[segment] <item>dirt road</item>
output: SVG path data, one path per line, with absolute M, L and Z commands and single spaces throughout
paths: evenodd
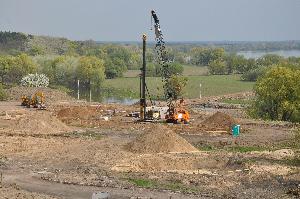
M 31 171 L 18 170 L 20 171 L 12 170 L 3 171 L 3 185 L 16 184 L 20 188 L 27 191 L 52 196 L 56 198 L 73 199 L 90 199 L 93 193 L 101 192 L 105 192 L 109 193 L 109 199 L 120 199 L 141 198 L 146 199 L 150 198 L 155 199 L 167 198 L 178 199 L 184 198 L 188 199 L 199 198 L 205 198 L 207 197 L 191 196 L 183 195 L 179 193 L 172 193 L 167 191 L 163 192 L 159 191 L 143 189 L 139 188 L 132 189 L 108 188 L 88 186 L 72 185 L 57 183 L 41 180 L 36 173 L 27 173 Z M 0 191 L 1 194 L 1 188 Z

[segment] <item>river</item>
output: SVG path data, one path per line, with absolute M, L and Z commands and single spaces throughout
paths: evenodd
M 280 50 L 276 51 L 241 51 L 236 54 L 241 55 L 242 55 L 246 58 L 252 58 L 256 59 L 261 57 L 267 54 L 274 54 L 282 56 L 286 58 L 289 57 L 300 57 L 300 50 Z

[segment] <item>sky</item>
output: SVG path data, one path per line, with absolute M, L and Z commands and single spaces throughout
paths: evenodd
M 143 33 L 148 35 L 149 40 L 154 40 L 154 33 L 150 30 L 151 24 L 150 11 L 153 9 L 157 12 L 160 22 L 162 30 L 167 41 L 269 41 L 300 40 L 300 0 L 0 0 L 0 30 L 5 31 L 14 31 L 27 33 L 37 35 L 44 35 L 64 37 L 74 40 L 86 40 L 91 39 L 99 41 L 140 41 Z

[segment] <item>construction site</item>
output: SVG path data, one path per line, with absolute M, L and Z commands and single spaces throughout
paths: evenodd
M 127 105 L 112 103 L 89 102 L 75 99 L 60 91 L 48 88 L 35 88 L 15 87 L 8 89 L 9 100 L 0 103 L 0 198 L 33 198 L 37 199 L 84 198 L 126 198 L 130 199 L 171 198 L 278 198 L 295 199 L 300 197 L 299 152 L 291 146 L 299 144 L 298 124 L 288 122 L 253 120 L 246 114 L 247 108 L 238 104 L 228 105 L 221 101 L 225 99 L 250 99 L 254 97 L 254 92 L 246 92 L 195 99 L 184 99 L 178 96 L 180 89 L 177 84 L 174 89 L 169 86 L 175 77 L 168 73 L 168 63 L 165 44 L 156 12 L 152 11 L 158 61 L 161 65 L 165 100 L 159 100 L 159 106 L 147 97 L 146 60 L 147 36 L 143 35 L 141 39 L 143 46 L 143 65 L 140 76 L 140 98 L 138 103 Z
M 220 97 L 198 100 L 187 100 L 186 107 L 191 116 L 189 124 L 171 124 L 160 122 L 139 122 L 129 114 L 139 109 L 139 104 L 127 106 L 123 105 L 80 102 L 73 99 L 62 93 L 48 89 L 44 90 L 45 95 L 54 100 L 47 104 L 47 110 L 21 107 L 19 101 L 23 88 L 16 88 L 11 91 L 12 102 L 1 102 L 1 140 L 1 198 L 55 198 L 89 198 L 93 192 L 108 192 L 111 198 L 255 198 L 299 198 L 299 167 L 293 166 L 292 161 L 297 152 L 284 146 L 294 140 L 293 125 L 286 123 L 257 121 L 245 117 L 244 110 L 239 108 L 215 108 L 207 109 L 197 106 Z M 241 126 L 239 137 L 232 137 L 231 127 L 234 123 Z M 233 98 L 250 97 L 249 93 L 223 96 Z M 247 153 L 239 149 L 255 148 Z

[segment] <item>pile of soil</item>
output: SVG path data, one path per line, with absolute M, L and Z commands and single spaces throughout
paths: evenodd
M 91 119 L 97 117 L 101 111 L 99 108 L 90 106 L 74 106 L 72 107 L 64 108 L 58 111 L 57 116 L 61 119 Z
M 30 113 L 28 113 L 22 117 L 18 118 L 15 122 L 14 126 L 11 128 L 15 131 L 16 131 L 28 134 L 55 134 L 68 132 L 73 130 L 54 116 L 49 112 L 47 111 L 30 111 Z
M 69 100 L 67 101 L 74 99 L 66 93 L 62 91 L 54 89 L 48 88 L 41 88 L 29 87 L 25 87 L 17 86 L 19 87 L 14 87 L 7 90 L 7 93 L 10 100 L 15 100 L 20 101 L 20 100 L 23 95 L 30 96 L 39 91 L 43 92 L 45 94 L 46 100 L 46 104 L 50 104 L 55 102 Z
M 227 114 L 221 112 L 217 112 L 202 122 L 199 126 L 199 127 L 204 128 L 207 130 L 222 130 L 230 132 L 233 125 L 239 123 L 234 118 Z
M 184 139 L 172 131 L 164 128 L 160 130 L 155 130 L 151 132 L 146 132 L 139 136 L 132 142 L 127 145 L 127 149 L 132 152 L 137 153 L 142 153 L 146 154 L 155 153 L 161 153 L 172 152 L 185 153 L 199 151 Z

